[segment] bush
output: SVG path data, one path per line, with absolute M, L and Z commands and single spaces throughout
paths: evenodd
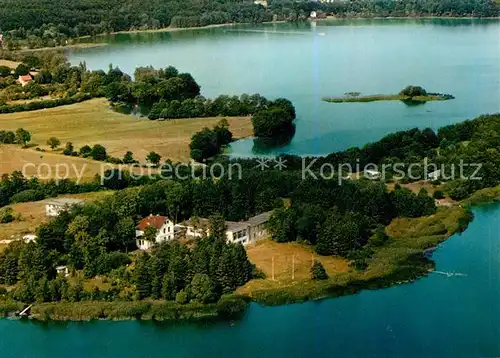
M 434 199 L 443 199 L 445 197 L 443 192 L 440 190 L 436 190 L 433 194 Z
M 4 130 L 0 131 L 0 143 L 7 144 L 14 144 L 16 140 L 15 135 L 15 133 L 11 131 L 2 131 Z
M 180 304 L 186 304 L 188 301 L 188 297 L 187 293 L 183 290 L 182 290 L 176 294 L 176 296 L 175 301 Z
M 328 278 L 326 271 L 320 261 L 316 260 L 315 260 L 310 270 L 312 280 L 324 280 Z
M 12 196 L 10 200 L 12 204 L 13 203 L 29 202 L 43 200 L 46 196 L 44 192 L 40 190 L 33 189 L 29 189 L 20 192 Z
M 80 148 L 79 153 L 80 156 L 84 157 L 88 157 L 92 151 L 92 148 L 90 146 L 86 145 L 84 145 L 84 146 Z
M 106 150 L 102 145 L 98 144 L 97 144 L 93 146 L 89 154 L 94 160 L 103 161 L 107 159 L 107 155 Z
M 9 223 L 15 220 L 14 212 L 12 208 L 10 207 L 6 207 L 0 210 L 0 223 Z

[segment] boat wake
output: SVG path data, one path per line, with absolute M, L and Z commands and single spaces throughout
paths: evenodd
M 443 275 L 449 277 L 457 276 L 466 277 L 467 275 L 468 274 L 460 273 L 451 272 L 437 271 L 430 271 L 433 273 Z

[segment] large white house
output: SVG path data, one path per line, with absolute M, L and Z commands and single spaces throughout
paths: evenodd
M 250 218 L 246 221 L 236 222 L 230 221 L 226 221 L 226 233 L 227 241 L 233 243 L 240 243 L 244 245 L 256 242 L 259 239 L 266 235 L 266 224 L 270 217 L 272 212 L 266 212 Z M 196 221 L 192 220 L 185 221 L 185 222 L 177 227 L 184 228 L 186 237 L 197 238 L 202 237 L 204 234 L 209 235 L 208 224 L 208 219 L 197 219 Z
M 150 215 L 139 222 L 136 227 L 136 241 L 137 247 L 141 250 L 147 250 L 151 248 L 155 243 L 159 243 L 169 241 L 174 239 L 174 223 L 168 217 L 164 216 L 154 215 L 156 216 Z M 150 240 L 145 239 L 144 236 L 145 232 L 148 227 L 154 227 L 156 230 L 156 236 L 154 242 Z
M 46 216 L 52 216 L 52 217 L 60 215 L 61 212 L 69 210 L 74 206 L 84 204 L 83 200 L 67 198 L 60 198 L 58 199 L 53 199 L 46 202 L 45 207 L 45 212 Z

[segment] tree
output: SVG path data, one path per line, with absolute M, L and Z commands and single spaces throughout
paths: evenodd
M 23 76 L 29 74 L 30 70 L 25 64 L 22 63 L 18 65 L 15 70 L 15 75 L 18 76 Z
M 168 212 L 169 216 L 174 218 L 174 222 L 177 223 L 179 214 L 181 213 L 181 209 L 185 201 L 185 190 L 184 186 L 180 183 L 175 181 L 171 181 L 165 191 L 165 199 Z
M 218 144 L 217 137 L 214 131 L 213 131 L 208 128 L 204 128 L 202 131 L 198 132 L 191 137 L 190 150 L 191 158 L 198 162 L 202 162 L 207 159 L 214 156 L 219 153 L 220 148 Z
M 314 262 L 310 270 L 312 280 L 324 280 L 328 278 L 328 276 L 324 267 L 320 261 L 318 260 L 314 260 Z
M 405 87 L 400 93 L 400 95 L 411 97 L 419 96 L 423 96 L 427 95 L 427 94 L 426 90 L 419 86 L 410 86 L 412 85 Z
M 190 296 L 192 300 L 203 303 L 208 303 L 213 301 L 214 297 L 214 286 L 212 281 L 207 274 L 202 274 L 198 273 L 194 275 L 194 276 L 189 287 Z
M 321 255 L 336 255 L 345 257 L 352 251 L 358 248 L 363 244 L 367 234 L 365 225 L 366 225 L 364 218 L 358 213 L 353 213 L 349 212 L 343 215 L 339 214 L 338 210 L 333 210 L 327 218 L 324 224 L 318 239 L 318 243 L 316 247 L 317 253 Z
M 115 231 L 117 243 L 121 245 L 127 253 L 129 245 L 135 236 L 135 227 L 134 220 L 130 217 L 124 217 L 116 224 Z
M 221 214 L 217 213 L 218 214 L 211 215 L 209 218 L 209 229 L 210 235 L 217 239 L 224 240 L 226 239 L 226 230 L 227 228 L 226 223 L 224 218 Z
M 79 153 L 80 156 L 84 157 L 88 157 L 92 151 L 92 148 L 88 145 L 84 145 L 84 146 L 80 148 Z
M 252 120 L 255 137 L 274 138 L 288 134 L 293 132 L 293 118 L 289 110 L 287 110 L 281 107 L 270 107 L 270 108 L 259 111 L 253 115 Z
M 161 157 L 160 155 L 153 151 L 152 151 L 147 155 L 146 160 L 153 165 L 156 166 L 160 163 Z
M 132 164 L 136 162 L 133 157 L 133 153 L 131 151 L 127 151 L 123 158 L 123 163 L 126 164 Z
M 49 145 L 53 151 L 55 149 L 60 145 L 60 141 L 59 139 L 55 137 L 52 137 L 47 140 L 47 145 Z
M 134 275 L 136 286 L 136 291 L 140 299 L 142 299 L 150 296 L 151 292 L 151 278 L 149 260 L 150 259 L 148 253 L 142 252 L 138 257 L 136 262 L 136 266 L 134 270 Z
M 0 66 L 0 77 L 6 77 L 10 75 L 11 73 L 11 69 L 8 67 L 4 66 Z
M 16 141 L 18 144 L 22 144 L 25 148 L 29 141 L 31 141 L 31 135 L 29 132 L 22 128 L 18 128 L 16 131 Z
M 158 231 L 154 226 L 148 226 L 144 231 L 143 239 L 153 242 L 155 242 Z
M 74 147 L 72 143 L 73 142 L 67 142 L 63 151 L 63 154 L 68 156 L 73 155 L 74 151 Z
M 187 293 L 183 290 L 182 290 L 176 294 L 175 301 L 179 304 L 186 304 L 189 300 Z
M 229 125 L 226 119 L 222 119 L 214 128 L 213 130 L 215 133 L 217 144 L 220 146 L 226 145 L 232 142 L 232 134 L 229 130 Z
M 107 158 L 107 155 L 106 150 L 103 146 L 99 144 L 95 144 L 92 148 L 90 154 L 90 155 L 94 160 L 103 161 Z

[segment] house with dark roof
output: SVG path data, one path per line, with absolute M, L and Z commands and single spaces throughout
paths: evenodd
M 155 243 L 159 243 L 169 241 L 174 239 L 174 223 L 169 218 L 165 216 L 155 215 L 150 215 L 139 222 L 136 226 L 136 243 L 137 247 L 141 250 L 147 250 L 151 248 Z M 144 238 L 144 235 L 148 227 L 153 227 L 156 231 L 156 236 L 154 241 Z

